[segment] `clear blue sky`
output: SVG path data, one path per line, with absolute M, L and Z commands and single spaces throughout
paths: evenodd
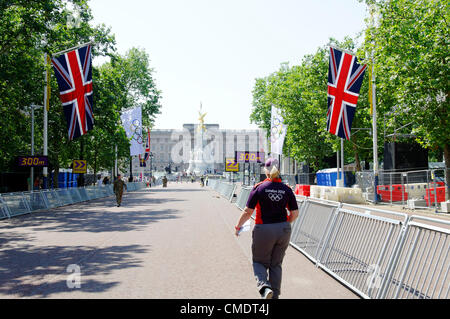
M 221 128 L 234 129 L 256 128 L 249 120 L 255 78 L 264 77 L 277 70 L 282 62 L 287 62 L 291 65 L 299 64 L 303 56 L 315 52 L 319 46 L 326 45 L 330 37 L 342 40 L 346 35 L 354 37 L 364 29 L 367 12 L 366 5 L 355 0 L 221 0 L 90 0 L 95 24 L 103 23 L 111 28 L 116 37 L 118 52 L 123 54 L 131 47 L 144 48 L 150 57 L 158 89 L 162 91 L 162 113 L 156 119 L 155 128 L 170 128 L 181 129 L 182 124 L 197 122 L 199 105 L 202 101 L 206 123 L 219 123 Z

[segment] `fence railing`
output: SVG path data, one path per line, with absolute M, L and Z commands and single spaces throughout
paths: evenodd
M 418 216 L 355 205 L 342 204 L 338 202 L 312 199 L 297 195 L 299 210 L 299 218 L 293 223 L 290 244 L 322 269 L 363 298 L 380 299 L 418 298 L 431 299 L 448 299 L 450 281 L 449 277 L 450 259 L 450 222 L 438 219 Z M 238 195 L 236 204 L 240 209 L 244 209 L 249 193 L 244 187 Z
M 224 182 L 220 180 L 209 180 L 208 182 L 208 186 L 212 189 L 219 193 L 220 195 L 230 201 L 232 200 L 234 194 L 236 189 L 236 185 L 232 183 Z
M 237 197 L 235 204 L 238 208 L 239 207 L 242 211 L 245 207 L 251 191 L 253 189 L 250 187 L 241 187 L 241 190 Z
M 450 222 L 421 216 L 411 216 L 404 230 L 401 235 L 399 250 L 391 266 L 390 272 L 384 283 L 380 294 L 382 298 L 398 298 L 407 299 L 411 298 L 424 299 L 449 299 L 450 280 L 448 276 L 450 264 L 450 258 L 449 254 L 450 240 L 449 236 L 450 232 Z
M 0 194 L 0 219 L 10 218 L 40 210 L 53 208 L 105 197 L 113 195 L 113 185 L 109 184 L 104 186 L 89 186 L 76 188 L 54 189 L 49 189 L 38 191 L 7 193 Z M 137 191 L 146 187 L 145 183 L 141 182 L 135 182 L 133 183 L 127 183 L 127 191 Z
M 444 169 L 433 169 L 428 170 L 397 172 L 380 171 L 378 178 L 378 186 L 376 191 L 382 203 L 388 203 L 392 205 L 407 205 L 410 209 L 423 208 L 432 208 L 439 210 L 441 202 L 447 201 L 449 195 L 448 191 L 449 189 L 446 180 L 447 176 L 450 172 Z M 356 177 L 357 183 L 364 193 L 369 193 L 369 198 L 373 198 L 373 172 L 357 172 Z

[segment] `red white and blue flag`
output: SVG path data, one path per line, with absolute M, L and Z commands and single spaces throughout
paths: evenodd
M 330 133 L 349 140 L 351 135 L 351 127 L 355 112 L 360 90 L 366 69 L 366 65 L 362 65 L 358 64 L 356 56 L 338 49 L 330 47 L 330 57 L 328 77 L 328 101 L 327 124 L 327 129 Z
M 150 156 L 150 129 L 147 129 L 147 136 L 146 140 L 145 153 L 143 158 L 141 158 L 141 155 L 139 155 L 140 167 L 146 167 L 146 163 L 148 160 Z
M 57 80 L 60 92 L 60 99 L 62 103 L 65 116 L 67 122 L 69 141 L 85 134 L 92 129 L 94 124 L 93 107 L 92 69 L 91 54 L 91 45 L 87 45 L 61 55 L 57 57 L 52 57 L 52 63 Z

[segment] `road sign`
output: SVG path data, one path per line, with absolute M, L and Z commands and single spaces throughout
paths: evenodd
M 225 171 L 228 172 L 238 172 L 239 170 L 239 163 L 236 163 L 234 158 L 226 158 L 225 165 Z
M 17 158 L 17 162 L 19 167 L 47 167 L 48 165 L 48 157 L 46 156 L 18 156 Z
M 73 165 L 72 172 L 74 173 L 78 173 L 82 174 L 87 173 L 87 164 L 86 160 L 73 160 Z
M 253 163 L 263 163 L 264 161 L 265 153 L 263 152 L 252 152 L 244 151 L 246 152 L 240 151 L 236 151 L 235 154 L 235 158 L 236 162 Z

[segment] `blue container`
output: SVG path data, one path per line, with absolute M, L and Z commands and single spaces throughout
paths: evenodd
M 79 174 L 72 174 L 74 173 L 71 174 L 73 179 L 72 180 L 71 187 L 77 187 L 77 182 Z
M 58 187 L 61 188 L 67 188 L 67 173 L 65 172 L 60 172 L 58 175 Z
M 337 174 L 337 169 L 335 168 L 331 168 L 329 169 L 325 169 L 321 170 L 316 173 L 317 181 L 317 185 L 322 186 L 336 186 Z M 344 187 L 349 187 L 355 183 L 355 178 L 353 172 L 349 171 L 345 171 L 344 174 Z

